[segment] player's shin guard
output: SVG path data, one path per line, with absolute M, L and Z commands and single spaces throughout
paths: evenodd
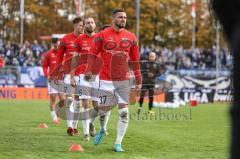
M 105 120 L 106 120 L 104 124 L 104 129 L 106 132 L 107 128 L 107 124 L 110 117 L 111 110 L 110 112 L 109 110 L 106 114 Z
M 84 135 L 89 135 L 89 126 L 90 120 L 89 109 L 87 108 L 88 109 L 83 108 L 82 115 L 82 123 Z
M 119 109 L 119 116 L 118 123 L 117 136 L 115 144 L 121 144 L 123 138 L 127 129 L 128 125 L 129 118 L 128 117 L 129 115 L 128 108 L 121 108 L 123 109 Z
M 99 113 L 99 117 L 101 129 L 101 130 L 99 131 L 106 132 L 106 125 L 108 120 L 107 113 L 108 115 L 108 111 L 100 110 L 99 109 L 98 115 Z
M 57 121 L 58 119 L 56 114 L 54 110 L 50 112 L 50 113 L 52 120 L 53 121 Z
M 76 129 L 77 129 L 78 125 L 79 118 L 80 114 L 80 107 L 81 101 L 77 100 L 74 100 L 73 103 L 74 112 L 73 121 L 73 128 Z
M 93 123 L 98 115 L 98 110 L 97 110 L 93 108 L 90 113 L 90 123 Z
M 66 100 L 66 111 L 67 125 L 68 129 L 69 127 L 72 128 L 73 126 L 73 101 L 72 97 L 67 97 Z

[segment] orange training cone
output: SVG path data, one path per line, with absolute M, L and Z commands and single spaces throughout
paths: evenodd
M 69 147 L 69 151 L 82 151 L 80 152 L 84 151 L 82 147 L 80 146 L 82 145 L 76 144 L 72 144 L 70 148 Z
M 45 128 L 48 128 L 48 126 L 44 123 L 40 123 L 38 126 L 38 128 L 43 128 L 41 129 Z

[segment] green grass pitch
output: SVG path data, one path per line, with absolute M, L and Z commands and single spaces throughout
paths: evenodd
M 130 111 L 131 115 L 128 129 L 122 144 L 126 152 L 120 153 L 115 153 L 112 148 L 116 137 L 117 117 L 117 110 L 113 109 L 108 125 L 108 131 L 110 135 L 106 136 L 101 144 L 97 146 L 93 146 L 93 138 L 88 142 L 83 140 L 81 121 L 79 124 L 80 136 L 69 137 L 66 133 L 66 122 L 62 120 L 59 127 L 51 123 L 49 109 L 47 101 L 22 101 L 6 100 L 0 102 L 0 159 L 71 159 L 75 158 L 82 159 L 114 159 L 124 159 L 128 158 L 135 159 L 208 159 L 224 159 L 228 158 L 229 142 L 230 137 L 229 108 L 229 104 L 208 104 L 200 105 L 192 108 L 188 106 L 177 109 L 166 109 L 160 110 L 155 108 L 156 116 L 151 118 L 146 115 L 147 110 L 146 105 L 142 115 L 138 118 L 136 114 L 137 106 L 131 106 Z M 69 146 L 74 143 L 80 144 L 84 148 L 84 152 L 73 152 L 69 151 Z M 38 124 L 42 122 L 46 123 L 49 128 L 45 129 L 41 129 L 37 128 Z M 99 128 L 98 120 L 95 120 L 96 127 Z

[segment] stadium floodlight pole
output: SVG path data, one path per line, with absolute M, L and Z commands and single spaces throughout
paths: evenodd
M 219 72 L 219 68 L 220 60 L 219 62 L 220 47 L 220 25 L 218 20 L 216 23 L 216 93 L 218 93 L 218 82 Z
M 24 28 L 24 0 L 21 0 L 20 5 L 20 43 L 22 46 L 23 42 Z
M 81 16 L 82 8 L 83 0 L 75 0 L 76 12 L 76 16 Z
M 82 0 L 82 16 L 84 16 L 86 11 L 86 4 L 84 0 Z
M 136 36 L 138 41 L 139 41 L 139 37 L 140 25 L 140 0 L 136 0 Z
M 195 49 L 196 37 L 196 19 L 194 16 L 193 20 L 193 24 L 192 33 L 192 48 Z
M 195 36 L 196 32 L 196 4 L 195 0 L 192 0 L 192 10 L 191 15 L 193 19 L 192 28 L 192 49 L 196 48 L 195 47 L 196 39 L 196 34 Z

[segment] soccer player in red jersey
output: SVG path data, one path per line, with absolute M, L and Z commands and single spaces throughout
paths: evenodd
M 80 102 L 76 96 L 75 95 L 73 99 L 73 93 L 75 92 L 67 91 L 70 85 L 70 77 L 71 63 L 69 64 L 68 65 L 67 61 L 71 61 L 72 56 L 73 58 L 74 50 L 74 43 L 78 36 L 83 33 L 83 22 L 82 18 L 78 17 L 76 17 L 73 21 L 73 25 L 74 31 L 66 35 L 61 39 L 59 48 L 57 54 L 57 62 L 58 64 L 62 64 L 62 62 L 64 66 L 63 66 L 66 73 L 64 80 L 65 85 L 64 87 L 66 88 L 63 93 L 66 93 L 66 107 L 67 127 L 67 133 L 72 136 L 74 135 L 78 135 L 77 124 L 78 126 L 78 121 L 74 116 L 74 111 L 78 112 L 80 109 Z
M 58 96 L 60 101 L 63 101 L 64 99 L 62 94 L 60 93 L 54 88 L 50 85 L 52 75 L 51 74 L 55 68 L 57 63 L 57 55 L 58 39 L 54 38 L 53 37 L 52 42 L 53 48 L 52 48 L 47 52 L 43 55 L 42 66 L 43 71 L 46 78 L 48 82 L 48 92 L 50 96 L 50 112 L 52 120 L 55 124 L 59 124 L 59 120 L 55 111 L 55 104 L 57 96 Z
M 130 76 L 128 64 L 128 61 L 130 61 L 132 65 L 134 74 L 136 79 L 136 85 L 135 87 L 138 91 L 141 87 L 141 77 L 139 61 L 140 60 L 139 56 L 137 40 L 134 34 L 130 32 L 125 29 L 126 21 L 126 12 L 121 9 L 115 9 L 112 14 L 112 26 L 98 33 L 95 38 L 92 46 L 90 50 L 90 54 L 96 55 L 100 53 L 104 63 L 100 73 L 100 79 L 99 96 L 100 100 L 99 105 L 99 114 L 101 129 L 97 134 L 94 141 L 94 144 L 97 145 L 101 142 L 105 134 L 105 130 L 104 126 L 106 121 L 106 113 L 110 110 L 111 106 L 118 105 L 118 110 L 119 114 L 117 136 L 114 148 L 115 152 L 120 152 L 124 151 L 121 146 L 121 143 L 127 129 L 129 118 L 128 120 L 129 113 L 128 108 L 130 95 L 129 80 Z M 85 74 L 85 78 L 89 80 L 93 77 L 92 71 L 94 64 L 95 59 L 89 56 L 88 62 L 89 66 Z
M 92 98 L 94 107 L 96 108 L 98 99 L 94 98 L 95 95 L 92 96 L 92 91 L 91 87 L 93 87 L 97 85 L 98 88 L 98 83 L 99 79 L 95 79 L 94 81 L 90 82 L 86 81 L 84 78 L 84 74 L 86 70 L 87 54 L 88 54 L 94 38 L 95 36 L 95 32 L 96 26 L 95 22 L 93 18 L 89 17 L 89 18 L 84 19 L 84 29 L 85 33 L 80 35 L 76 40 L 75 43 L 76 50 L 77 55 L 73 58 L 72 63 L 72 69 L 70 70 L 74 70 L 71 74 L 71 84 L 74 85 L 78 86 L 77 88 L 77 92 L 79 92 L 79 98 L 82 99 L 82 104 L 83 108 L 82 113 L 84 117 L 85 115 L 83 114 L 88 114 L 90 110 L 89 107 L 89 102 L 88 100 Z M 92 137 L 95 135 L 95 129 L 93 125 L 90 126 L 90 117 L 82 118 L 82 122 L 84 134 L 84 138 L 89 141 L 90 139 L 90 132 Z M 85 58 L 85 62 L 81 64 L 78 64 L 75 58 L 78 58 Z M 79 75 L 79 78 L 74 78 L 73 74 L 75 74 Z M 84 61 L 84 59 L 80 60 Z
M 98 115 L 98 103 L 99 99 L 98 97 L 99 79 L 99 75 L 96 75 L 94 79 L 88 82 L 83 78 L 86 70 L 87 58 L 89 54 L 90 48 L 96 35 L 95 31 L 96 27 L 95 20 L 91 17 L 89 17 L 84 19 L 84 27 L 85 33 L 79 36 L 75 42 L 76 50 L 78 54 L 72 62 L 72 70 L 74 70 L 78 65 L 78 68 L 74 72 L 80 74 L 80 79 L 78 84 L 76 81 L 77 79 L 73 78 L 73 73 L 72 71 L 71 81 L 72 85 L 76 84 L 80 86 L 79 89 L 81 90 L 76 92 L 81 92 L 81 94 L 80 98 L 83 99 L 83 109 L 82 116 L 84 116 L 88 115 L 88 116 L 85 120 L 83 117 L 82 121 L 84 133 L 84 138 L 88 140 L 90 140 L 89 135 L 93 137 L 95 136 L 95 132 L 94 121 L 95 119 Z M 92 101 L 93 109 L 89 109 L 88 103 L 89 103 L 87 99 L 90 99 L 91 97 Z M 100 61 L 98 65 L 98 70 L 100 70 L 102 66 L 102 60 Z M 107 120 L 108 122 L 108 120 L 110 116 L 110 111 L 109 111 L 106 116 Z M 105 25 L 101 30 L 103 30 L 111 26 Z M 81 59 L 80 61 L 75 59 L 77 58 Z M 99 53 L 98 59 L 100 59 L 100 55 Z M 106 131 L 106 127 L 107 123 L 106 121 L 105 128 Z M 108 134 L 107 131 L 106 134 Z

